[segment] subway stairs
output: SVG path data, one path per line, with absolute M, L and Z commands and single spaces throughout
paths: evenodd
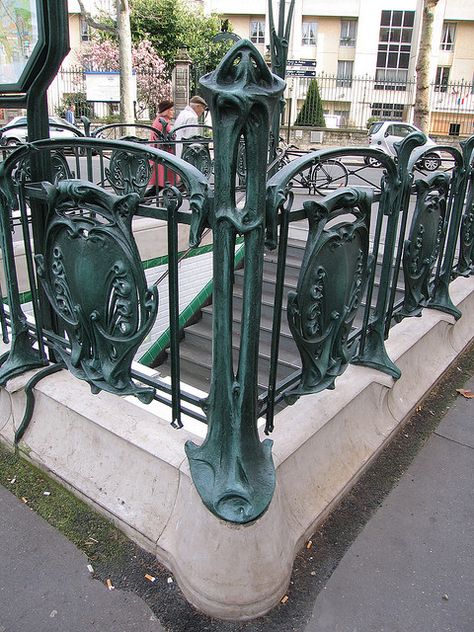
M 206 393 L 209 393 L 212 361 L 212 314 L 213 308 L 212 303 L 201 309 L 193 324 L 185 328 L 180 345 L 180 359 L 181 381 Z M 288 292 L 296 289 L 300 269 L 303 257 L 305 242 L 291 238 L 288 242 L 284 286 L 277 377 L 278 382 L 301 368 L 300 356 L 289 329 L 286 306 Z M 278 252 L 265 252 L 264 260 L 258 371 L 258 387 L 260 393 L 267 391 L 270 368 L 272 330 L 275 296 L 275 286 Z M 238 355 L 240 344 L 240 334 L 244 273 L 244 269 L 237 269 L 234 275 L 233 298 L 233 317 L 232 322 L 234 370 L 237 370 Z M 170 361 L 168 355 L 156 368 L 164 378 L 170 375 Z M 364 305 L 362 304 L 354 322 L 355 329 L 361 325 Z M 397 300 L 403 296 L 403 288 L 397 288 Z M 376 299 L 377 287 L 374 292 L 373 301 Z

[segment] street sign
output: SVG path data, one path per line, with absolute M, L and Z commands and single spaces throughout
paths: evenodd
M 316 75 L 316 71 L 314 70 L 306 70 L 302 68 L 301 69 L 297 68 L 299 69 L 287 69 L 286 72 L 286 77 L 315 77 Z
M 301 68 L 303 67 L 308 68 L 316 68 L 317 63 L 315 59 L 309 60 L 311 59 L 303 59 L 297 60 L 289 59 L 291 60 L 287 60 L 287 67 L 292 67 Z

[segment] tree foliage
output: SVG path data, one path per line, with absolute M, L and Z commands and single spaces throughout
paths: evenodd
M 206 72 L 216 67 L 223 55 L 230 46 L 230 42 L 213 42 L 213 37 L 221 30 L 221 18 L 217 15 L 205 16 L 201 8 L 190 8 L 181 0 L 134 0 L 131 11 L 131 20 L 132 36 L 135 42 L 145 38 L 149 40 L 158 54 L 165 62 L 168 72 L 171 73 L 179 49 L 185 47 L 192 61 L 193 65 L 201 71 Z
M 295 122 L 296 126 L 326 127 L 322 102 L 317 81 L 314 78 L 310 83 L 305 101 L 302 108 L 299 113 Z

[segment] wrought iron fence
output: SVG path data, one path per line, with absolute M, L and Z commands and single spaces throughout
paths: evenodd
M 308 97 L 308 90 L 311 80 L 317 82 L 323 106 L 327 127 L 367 129 L 368 122 L 375 120 L 397 120 L 412 121 L 416 84 L 414 79 L 402 82 L 381 82 L 367 76 L 341 77 L 322 73 L 314 79 L 291 77 L 287 79 L 288 87 L 286 93 L 287 105 L 285 117 L 287 125 L 289 116 L 291 124 L 295 124 L 296 118 L 306 98 L 314 101 L 305 109 L 306 115 L 305 120 L 298 121 L 303 125 L 315 125 L 310 115 L 318 95 L 312 92 Z M 430 87 L 429 106 L 431 114 L 430 130 L 433 134 L 457 136 L 468 136 L 474 134 L 474 84 L 463 81 L 438 84 L 432 83 Z
M 88 100 L 87 95 L 87 87 L 85 69 L 80 66 L 70 66 L 60 69 L 48 90 L 48 100 L 50 113 L 63 116 L 68 103 L 74 103 L 76 107 L 76 117 L 85 116 L 95 121 L 97 120 L 108 123 L 117 122 L 120 117 L 120 107 L 119 100 L 111 100 L 110 95 L 104 95 L 104 100 Z M 135 120 L 153 120 L 159 101 L 169 97 L 169 86 L 164 85 L 163 76 L 152 72 L 146 72 L 140 71 L 139 86 L 162 86 L 166 87 L 166 93 L 160 95 L 157 89 L 143 90 L 139 91 L 138 99 L 135 103 Z
M 245 524 L 262 514 L 272 499 L 275 479 L 270 440 L 259 441 L 257 419 L 266 415 L 265 433 L 272 431 L 276 406 L 333 386 L 350 362 L 374 367 L 396 378 L 401 372 L 388 355 L 384 343 L 394 322 L 420 314 L 426 306 L 460 316 L 448 293 L 452 278 L 474 272 L 474 136 L 459 149 L 441 146 L 426 150 L 439 152 L 444 166 L 430 175 L 418 169 L 425 137 L 414 133 L 401 143 L 397 161 L 377 150 L 366 148 L 336 149 L 278 157 L 280 170 L 266 183 L 267 148 L 272 112 L 283 90 L 283 83 L 271 74 L 255 47 L 243 39 L 231 50 L 214 73 L 204 79 L 202 89 L 213 110 L 213 184 L 194 166 L 144 142 L 98 138 L 37 141 L 16 149 L 0 165 L 0 233 L 5 283 L 0 313 L 3 340 L 12 344 L 0 365 L 0 384 L 30 368 L 40 369 L 27 385 L 28 407 L 16 440 L 25 432 L 32 409 L 31 389 L 43 375 L 65 368 L 90 384 L 93 393 L 103 390 L 119 395 L 135 395 L 146 403 L 155 399 L 171 406 L 171 424 L 180 428 L 184 413 L 208 423 L 207 437 L 201 447 L 189 442 L 185 447 L 195 485 L 208 509 L 225 520 Z M 213 348 L 209 394 L 200 399 L 185 385 L 181 371 L 177 235 L 180 226 L 189 226 L 191 245 L 198 245 L 205 227 L 213 233 Z M 153 218 L 167 223 L 169 306 L 161 305 L 156 288 L 147 285 L 132 229 L 133 217 Z M 159 309 L 169 310 L 170 381 L 148 375 L 132 362 Z M 263 358 L 259 344 L 263 300 L 271 306 L 269 355 Z M 13 240 L 23 240 L 28 288 L 20 287 Z M 245 198 L 239 203 L 235 195 L 242 135 L 246 167 Z M 168 171 L 168 183 L 159 194 L 145 195 L 153 171 Z M 290 236 L 293 230 L 304 230 L 302 259 L 295 263 Z M 292 363 L 283 357 L 287 340 L 296 346 L 298 360 Z M 241 240 L 243 271 L 239 278 L 233 253 Z M 35 318 L 28 319 L 21 304 L 26 290 Z M 276 281 L 270 290 L 265 265 L 274 265 Z M 241 283 L 240 309 L 233 297 L 233 281 Z M 342 176 L 334 176 L 333 166 L 343 164 Z M 277 253 L 264 257 L 264 245 Z

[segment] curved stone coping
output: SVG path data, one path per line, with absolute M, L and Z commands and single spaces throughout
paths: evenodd
M 35 413 L 21 446 L 28 458 L 51 473 L 122 528 L 133 539 L 152 552 L 171 569 L 188 600 L 211 616 L 233 619 L 248 619 L 265 613 L 277 603 L 287 588 L 294 559 L 301 545 L 407 417 L 419 401 L 474 336 L 474 277 L 455 279 L 450 294 L 464 316 L 458 321 L 439 311 L 425 310 L 421 318 L 405 319 L 392 329 L 387 345 L 388 352 L 402 370 L 402 377 L 396 382 L 379 371 L 352 365 L 337 381 L 336 390 L 305 396 L 276 416 L 273 438 L 277 480 L 275 496 L 267 512 L 251 525 L 234 525 L 220 520 L 205 509 L 191 481 L 183 447 L 186 440 L 202 441 L 190 430 L 174 431 L 163 418 L 126 399 L 119 399 L 107 393 L 91 396 L 88 386 L 64 371 L 46 378 L 35 387 Z M 14 378 L 0 393 L 0 440 L 11 446 L 15 428 L 21 421 L 25 399 L 22 389 L 31 374 Z

